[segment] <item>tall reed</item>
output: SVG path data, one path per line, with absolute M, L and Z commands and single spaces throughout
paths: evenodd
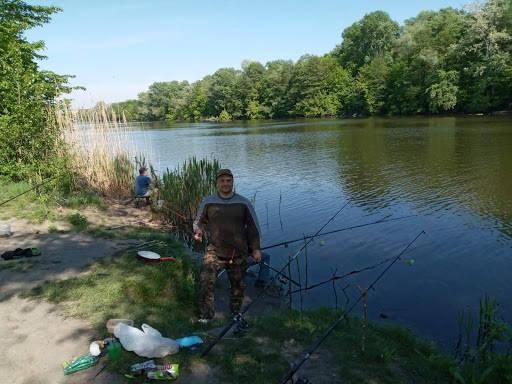
M 88 110 L 73 111 L 68 108 L 60 107 L 55 110 L 56 120 L 65 144 L 63 156 L 67 157 L 71 182 L 71 186 L 74 190 L 89 189 L 95 190 L 104 196 L 119 198 L 131 195 L 134 183 L 136 150 L 132 134 L 127 128 L 127 124 L 123 114 L 118 116 L 104 104 L 100 104 L 96 107 Z
M 167 169 L 163 174 L 161 179 L 155 182 L 159 189 L 160 198 L 164 201 L 162 208 L 165 219 L 177 227 L 178 234 L 190 245 L 192 241 L 193 234 L 192 223 L 202 200 L 216 191 L 216 179 L 217 171 L 221 168 L 219 163 L 215 158 L 210 159 L 206 158 L 199 160 L 195 157 L 191 157 L 174 170 Z

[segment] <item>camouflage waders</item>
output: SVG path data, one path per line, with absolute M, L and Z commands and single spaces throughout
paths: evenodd
M 232 313 L 239 313 L 244 297 L 244 279 L 247 267 L 247 256 L 237 251 L 231 260 L 232 252 L 225 254 L 219 255 L 213 246 L 209 245 L 207 248 L 207 252 L 203 259 L 200 274 L 200 284 L 199 303 L 201 317 L 208 319 L 214 317 L 214 296 L 215 284 L 218 273 L 225 268 L 229 278 L 231 288 L 230 301 L 230 309 Z

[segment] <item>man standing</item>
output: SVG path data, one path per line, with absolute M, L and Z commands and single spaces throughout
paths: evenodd
M 260 241 L 261 233 L 255 212 L 249 200 L 242 196 L 233 192 L 233 173 L 228 169 L 220 169 L 217 174 L 217 185 L 218 193 L 214 194 L 203 200 L 193 224 L 195 233 L 194 237 L 196 241 L 202 242 L 203 235 L 206 231 L 208 241 L 207 252 L 203 259 L 200 275 L 200 321 L 206 321 L 214 317 L 214 287 L 218 272 L 222 269 L 226 269 L 230 282 L 231 289 L 230 300 L 230 309 L 233 314 L 239 313 L 244 297 L 244 279 L 247 267 L 247 256 L 250 251 L 254 261 L 258 263 L 261 261 Z

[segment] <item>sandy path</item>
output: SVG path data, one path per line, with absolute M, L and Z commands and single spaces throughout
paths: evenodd
M 57 278 L 63 279 L 77 276 L 91 262 L 110 256 L 118 250 L 133 244 L 135 240 L 103 239 L 94 238 L 84 233 L 33 233 L 44 229 L 28 225 L 21 221 L 10 220 L 14 235 L 8 238 L 0 238 L 0 253 L 17 248 L 38 247 L 43 255 L 33 258 L 27 258 L 5 262 L 0 258 L 0 339 L 6 347 L 0 351 L 0 372 L 1 382 L 16 384 L 37 384 L 86 383 L 102 366 L 101 360 L 96 367 L 68 376 L 64 376 L 61 361 L 77 356 L 87 354 L 89 345 L 97 336 L 86 321 L 72 318 L 64 318 L 62 306 L 42 301 L 25 300 L 16 296 L 23 290 L 39 285 L 45 281 Z M 199 384 L 206 383 L 217 383 L 214 370 L 205 363 L 196 362 L 192 369 L 182 373 L 180 381 Z M 229 285 L 226 273 L 216 285 L 216 317 L 224 318 L 228 311 L 228 299 Z M 250 314 L 258 314 L 276 309 L 281 301 L 276 298 L 266 298 L 253 307 Z M 97 384 L 110 384 L 125 383 L 123 377 L 104 372 L 93 382 Z M 256 297 L 259 291 L 254 288 L 255 274 L 251 273 L 246 280 L 246 303 Z M 24 270 L 20 267 L 27 262 L 31 263 Z
M 40 284 L 46 280 L 76 276 L 88 264 L 98 259 L 112 255 L 115 251 L 129 245 L 129 241 L 97 239 L 81 233 L 51 234 L 34 234 L 23 232 L 19 225 L 13 226 L 15 236 L 0 239 L 0 254 L 7 250 L 18 248 L 37 247 L 42 251 L 42 255 L 33 259 L 22 259 L 7 262 L 0 260 L 0 266 L 4 268 L 9 263 L 24 263 L 31 260 L 35 263 L 24 272 L 14 269 L 0 269 L 0 339 L 5 347 L 0 352 L 0 376 L 3 383 L 22 384 L 39 384 L 84 383 L 94 375 L 101 366 L 101 362 L 95 367 L 70 376 L 64 376 L 61 362 L 72 357 L 87 354 L 90 341 L 96 337 L 87 322 L 63 317 L 61 308 L 54 304 L 21 299 L 16 296 L 20 291 Z M 96 378 L 95 383 L 121 383 L 125 381 L 105 372 Z

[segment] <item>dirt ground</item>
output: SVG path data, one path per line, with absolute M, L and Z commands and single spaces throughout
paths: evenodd
M 36 286 L 47 280 L 76 276 L 87 264 L 108 256 L 122 248 L 128 246 L 131 242 L 116 240 L 96 239 L 82 233 L 34 233 L 30 225 L 22 222 L 11 222 L 13 236 L 1 239 L 0 253 L 17 248 L 38 247 L 43 255 L 32 259 L 21 259 L 10 261 L 0 261 L 0 304 L 0 338 L 6 347 L 0 353 L 0 376 L 4 382 L 18 384 L 84 383 L 99 369 L 95 368 L 69 376 L 64 376 L 61 364 L 63 360 L 88 353 L 89 343 L 96 338 L 86 321 L 62 317 L 62 310 L 58 305 L 21 299 L 16 295 L 22 290 Z M 97 378 L 96 383 L 120 383 L 124 382 L 104 373 Z M 31 263 L 27 269 L 22 266 L 27 263 Z
M 0 351 L 0 375 L 2 382 L 14 384 L 39 384 L 86 383 L 102 367 L 102 361 L 95 367 L 67 376 L 63 375 L 62 361 L 74 357 L 87 354 L 90 342 L 97 338 L 87 321 L 63 317 L 63 307 L 48 302 L 27 300 L 17 296 L 21 291 L 38 285 L 47 280 L 69 278 L 80 274 L 86 266 L 96 260 L 108 257 L 120 249 L 136 244 L 137 240 L 104 239 L 94 238 L 88 234 L 71 232 L 61 233 L 48 233 L 48 224 L 34 225 L 15 219 L 10 219 L 13 236 L 6 238 L 0 238 L 0 253 L 17 248 L 38 247 L 43 254 L 38 257 L 8 261 L 0 260 L 0 339 L 5 347 Z M 98 214 L 96 219 L 94 210 L 86 214 L 90 222 L 101 220 L 102 225 L 121 225 L 127 222 L 148 221 L 145 211 L 128 212 L 122 206 L 114 207 L 119 210 L 107 220 L 105 214 Z M 197 363 L 190 372 L 183 372 L 179 381 L 190 383 L 216 383 L 213 370 L 207 364 Z M 220 280 L 216 289 L 216 305 L 218 317 L 224 317 L 228 306 L 228 282 L 225 274 Z M 105 371 L 94 380 L 95 384 L 116 384 L 125 382 L 125 378 Z M 261 301 L 251 313 L 255 314 L 275 309 L 280 303 L 279 298 L 270 298 Z M 253 286 L 256 274 L 252 273 L 247 278 L 247 302 L 253 299 L 258 292 Z M 57 229 L 66 229 L 64 223 L 57 223 Z

